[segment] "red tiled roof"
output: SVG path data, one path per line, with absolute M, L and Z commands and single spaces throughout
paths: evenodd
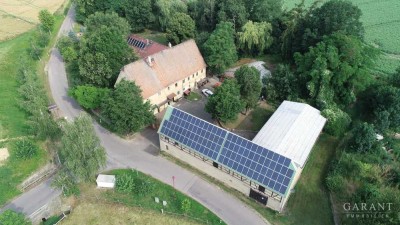
M 164 45 L 163 45 L 148 39 L 143 38 L 135 34 L 131 34 L 129 37 L 136 40 L 140 41 L 146 44 L 146 46 L 142 49 L 132 45 L 130 45 L 141 58 L 146 58 L 146 57 L 161 51 L 166 49 L 169 47 Z

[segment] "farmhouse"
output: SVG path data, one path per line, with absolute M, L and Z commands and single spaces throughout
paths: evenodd
M 143 98 L 150 101 L 154 108 L 154 113 L 160 112 L 167 106 L 179 100 L 184 94 L 188 94 L 193 89 L 197 88 L 197 83 L 205 79 L 206 75 L 206 64 L 194 40 L 188 40 L 178 45 L 169 47 L 156 53 L 124 66 L 121 70 L 118 78 L 116 84 L 123 79 L 130 81 L 134 81 L 141 89 Z
M 293 189 L 299 178 L 310 153 L 326 121 L 320 114 L 318 110 L 306 104 L 284 101 L 252 141 L 248 140 L 237 135 L 173 107 L 168 107 L 159 129 L 160 149 L 190 164 L 198 169 L 219 180 L 276 211 L 282 211 Z

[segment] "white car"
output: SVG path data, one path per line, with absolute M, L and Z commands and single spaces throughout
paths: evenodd
M 202 92 L 205 96 L 209 97 L 209 96 L 213 95 L 213 92 L 208 89 L 203 89 Z

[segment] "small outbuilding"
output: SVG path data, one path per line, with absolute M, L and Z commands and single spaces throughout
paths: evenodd
M 115 175 L 107 175 L 99 174 L 96 180 L 98 189 L 99 188 L 114 188 L 115 186 L 115 182 L 116 180 Z

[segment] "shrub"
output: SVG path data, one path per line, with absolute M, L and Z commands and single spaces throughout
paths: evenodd
M 129 174 L 125 173 L 121 175 L 119 175 L 117 176 L 116 181 L 116 190 L 120 192 L 124 192 L 128 193 L 134 191 L 135 189 L 135 184 L 134 180 L 135 180 L 133 176 Z
M 87 109 L 93 109 L 98 108 L 101 104 L 103 100 L 109 96 L 110 90 L 106 88 L 99 88 L 91 86 L 77 86 L 77 87 L 71 90 L 70 93 L 79 103 L 82 106 Z
M 331 174 L 333 175 L 329 175 L 326 179 L 326 184 L 328 188 L 331 192 L 337 193 L 341 193 L 344 187 L 344 178 L 341 176 L 337 174 Z
M 185 213 L 189 212 L 191 207 L 191 201 L 189 199 L 185 198 L 185 199 L 181 201 L 181 210 Z
M 326 109 L 325 109 L 321 112 L 323 116 L 327 118 L 327 123 L 324 129 L 329 134 L 335 136 L 340 136 L 344 134 L 348 128 L 351 122 L 351 119 L 349 115 L 340 109 L 336 107 L 331 107 Z
M 134 180 L 135 186 L 134 185 L 135 189 L 134 188 L 135 194 L 137 194 L 139 196 L 144 196 L 151 192 L 154 189 L 155 185 L 153 182 L 148 179 L 144 178 L 137 178 Z
M 25 139 L 23 139 L 21 140 L 16 141 L 13 147 L 13 154 L 16 159 L 24 159 L 22 160 L 28 159 L 38 154 L 38 148 L 31 140 Z

